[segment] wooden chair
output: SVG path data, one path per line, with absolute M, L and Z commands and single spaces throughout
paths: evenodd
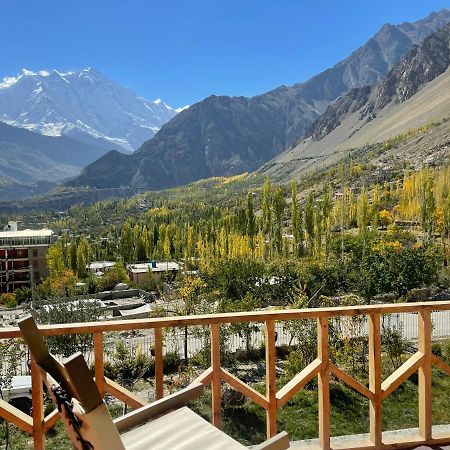
M 165 450 L 230 450 L 247 448 L 242 445 L 212 425 L 187 407 L 186 403 L 198 397 L 203 392 L 203 386 L 199 383 L 192 384 L 184 389 L 131 412 L 117 419 L 113 420 L 93 379 L 89 369 L 81 353 L 74 354 L 62 364 L 49 353 L 42 336 L 31 315 L 19 321 L 19 327 L 40 370 L 48 391 L 59 411 L 74 448 L 80 450 L 146 450 L 150 449 Z M 282 432 L 253 449 L 282 450 L 289 448 L 289 438 L 287 432 Z

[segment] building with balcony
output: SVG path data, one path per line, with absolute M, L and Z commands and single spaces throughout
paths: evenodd
M 53 231 L 49 229 L 32 230 L 28 229 L 24 230 L 18 230 L 17 222 L 9 222 L 2 232 L 0 230 L 0 293 L 11 292 L 18 288 L 25 287 L 30 287 L 34 284 L 39 282 L 48 275 L 48 270 L 46 258 L 47 250 L 53 239 Z

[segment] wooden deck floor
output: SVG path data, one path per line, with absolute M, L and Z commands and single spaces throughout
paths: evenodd
M 450 450 L 450 445 L 448 437 L 450 436 L 450 425 L 437 425 L 433 427 L 433 437 L 439 442 L 445 442 L 445 444 L 437 444 L 432 446 L 420 445 L 413 446 L 413 441 L 420 441 L 417 428 L 413 429 L 392 431 L 387 431 L 383 432 L 383 442 L 386 444 L 395 444 L 392 446 L 410 450 Z M 370 443 L 368 434 L 362 434 L 358 435 L 354 435 L 335 437 L 331 437 L 331 447 L 334 449 L 343 450 L 367 448 L 372 447 L 373 444 Z M 292 441 L 290 448 L 306 450 L 321 450 L 318 439 L 311 439 L 302 441 Z M 411 447 L 407 446 L 407 441 Z M 403 445 L 399 444 L 403 441 Z

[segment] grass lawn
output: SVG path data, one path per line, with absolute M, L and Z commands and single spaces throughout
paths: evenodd
M 331 394 L 331 434 L 335 436 L 364 433 L 369 433 L 369 403 L 367 399 L 342 383 L 333 379 L 330 386 Z M 278 430 L 285 430 L 289 433 L 291 440 L 300 440 L 318 437 L 318 413 L 317 392 L 314 385 L 310 383 L 309 389 L 303 389 L 281 408 L 278 413 Z M 418 427 L 418 399 L 417 374 L 414 374 L 383 402 L 383 430 L 394 430 Z M 265 413 L 263 409 L 247 400 L 244 406 L 223 411 L 224 430 L 245 444 L 255 444 L 265 439 Z M 450 377 L 439 370 L 433 368 L 433 382 L 432 386 L 433 406 L 433 425 L 444 424 L 450 424 Z

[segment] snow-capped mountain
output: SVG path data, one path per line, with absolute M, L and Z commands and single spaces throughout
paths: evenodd
M 85 142 L 110 149 L 114 148 L 129 151 L 133 151 L 155 134 L 161 126 L 171 119 L 179 111 L 172 108 L 159 99 L 152 101 L 140 97 L 131 90 L 117 84 L 95 69 L 88 68 L 83 70 L 63 73 L 56 70 L 34 72 L 24 69 L 21 74 L 15 77 L 7 77 L 0 81 L 0 121 L 46 135 L 55 136 L 66 135 Z

